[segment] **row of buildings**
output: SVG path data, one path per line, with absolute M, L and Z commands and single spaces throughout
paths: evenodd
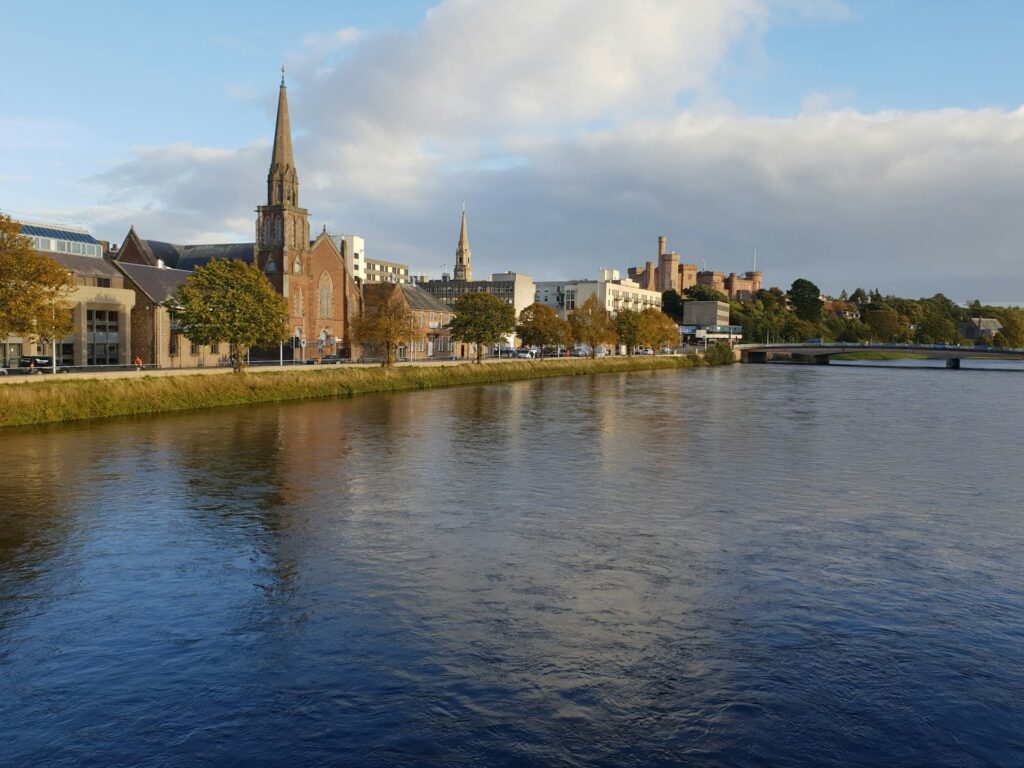
M 75 286 L 71 298 L 75 332 L 57 345 L 58 364 L 66 366 L 128 365 L 137 358 L 155 367 L 189 367 L 228 364 L 231 352 L 225 345 L 201 346 L 186 339 L 165 306 L 168 299 L 195 269 L 214 259 L 238 259 L 257 266 L 287 302 L 291 342 L 278 349 L 254 352 L 269 359 L 303 360 L 325 354 L 346 357 L 360 354 L 351 329 L 366 304 L 386 294 L 405 303 L 423 330 L 423 339 L 399 350 L 400 358 L 465 358 L 473 353 L 464 345 L 454 344 L 447 334 L 454 301 L 472 291 L 487 291 L 513 306 L 517 314 L 535 301 L 549 305 L 565 318 L 590 297 L 596 295 L 609 312 L 662 307 L 662 291 L 704 283 L 734 298 L 746 298 L 761 287 L 761 273 L 729 274 L 697 271 L 694 265 L 680 264 L 678 254 L 665 252 L 665 237 L 659 238 L 659 262 L 629 269 L 625 278 L 617 270 L 601 268 L 592 279 L 535 282 L 530 276 L 515 272 L 494 273 L 487 280 L 474 280 L 466 214 L 463 209 L 453 274 L 436 279 L 411 275 L 407 265 L 368 258 L 362 236 L 311 231 L 308 210 L 300 206 L 299 181 L 294 159 L 286 85 L 282 77 L 265 203 L 257 207 L 254 242 L 217 244 L 181 244 L 144 237 L 131 226 L 119 247 L 96 239 L 86 230 L 44 222 L 21 221 L 21 229 L 39 252 L 53 256 L 71 272 Z M 0 341 L 0 366 L 12 367 L 22 355 L 49 354 L 50 349 L 19 337 Z

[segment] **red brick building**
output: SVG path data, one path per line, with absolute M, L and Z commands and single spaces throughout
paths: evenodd
M 326 229 L 310 240 L 309 212 L 299 206 L 299 182 L 294 160 L 286 87 L 282 76 L 272 157 L 267 180 L 267 203 L 257 208 L 256 242 L 244 243 L 183 245 L 141 238 L 132 226 L 116 256 L 118 262 L 189 271 L 214 259 L 240 259 L 259 267 L 289 305 L 289 330 L 295 342 L 285 351 L 290 359 L 300 341 L 327 354 L 352 355 L 351 324 L 361 311 L 362 303 L 359 287 L 346 269 L 344 259 Z M 277 359 L 279 353 L 276 349 L 252 352 L 254 358 Z M 152 360 L 162 359 L 163 355 L 153 353 Z

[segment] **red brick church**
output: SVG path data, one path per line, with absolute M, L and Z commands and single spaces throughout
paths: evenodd
M 240 259 L 257 265 L 289 303 L 289 328 L 298 348 L 298 341 L 306 341 L 306 359 L 322 350 L 324 354 L 351 355 L 353 344 L 350 334 L 352 322 L 361 312 L 362 302 L 359 286 L 346 270 L 344 259 L 324 227 L 315 239 L 310 238 L 308 210 L 299 207 L 299 182 L 294 160 L 286 87 L 282 75 L 272 156 L 267 181 L 267 201 L 257 209 L 256 243 L 206 244 L 183 245 L 141 238 L 132 226 L 116 256 L 118 263 L 143 265 L 155 269 L 191 271 L 213 259 Z M 268 356 L 277 359 L 278 349 L 267 351 Z

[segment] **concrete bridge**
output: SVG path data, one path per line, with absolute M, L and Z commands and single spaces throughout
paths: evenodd
M 1024 360 L 1024 349 L 981 346 L 961 346 L 948 344 L 863 343 L 817 342 L 799 343 L 757 344 L 736 345 L 742 363 L 765 363 L 775 361 L 787 361 L 823 365 L 828 364 L 832 356 L 856 352 L 893 352 L 946 360 L 946 368 L 959 369 L 961 360 L 975 358 Z

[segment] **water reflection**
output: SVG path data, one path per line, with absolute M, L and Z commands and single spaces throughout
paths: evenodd
M 1024 383 L 1010 376 L 1001 411 L 977 410 L 966 379 L 925 373 L 768 367 L 587 377 L 217 411 L 13 433 L 5 477 L 42 486 L 48 466 L 68 466 L 64 490 L 33 489 L 4 510 L 0 559 L 0 722 L 8 723 L 14 764 L 173 762 L 185 754 L 213 762 L 524 764 L 940 764 L 953 754 L 998 764 L 1014 762 L 1024 664 L 1018 660 L 1024 581 L 1018 568 L 1024 494 L 1015 480 Z M 937 450 L 937 434 L 977 450 Z

